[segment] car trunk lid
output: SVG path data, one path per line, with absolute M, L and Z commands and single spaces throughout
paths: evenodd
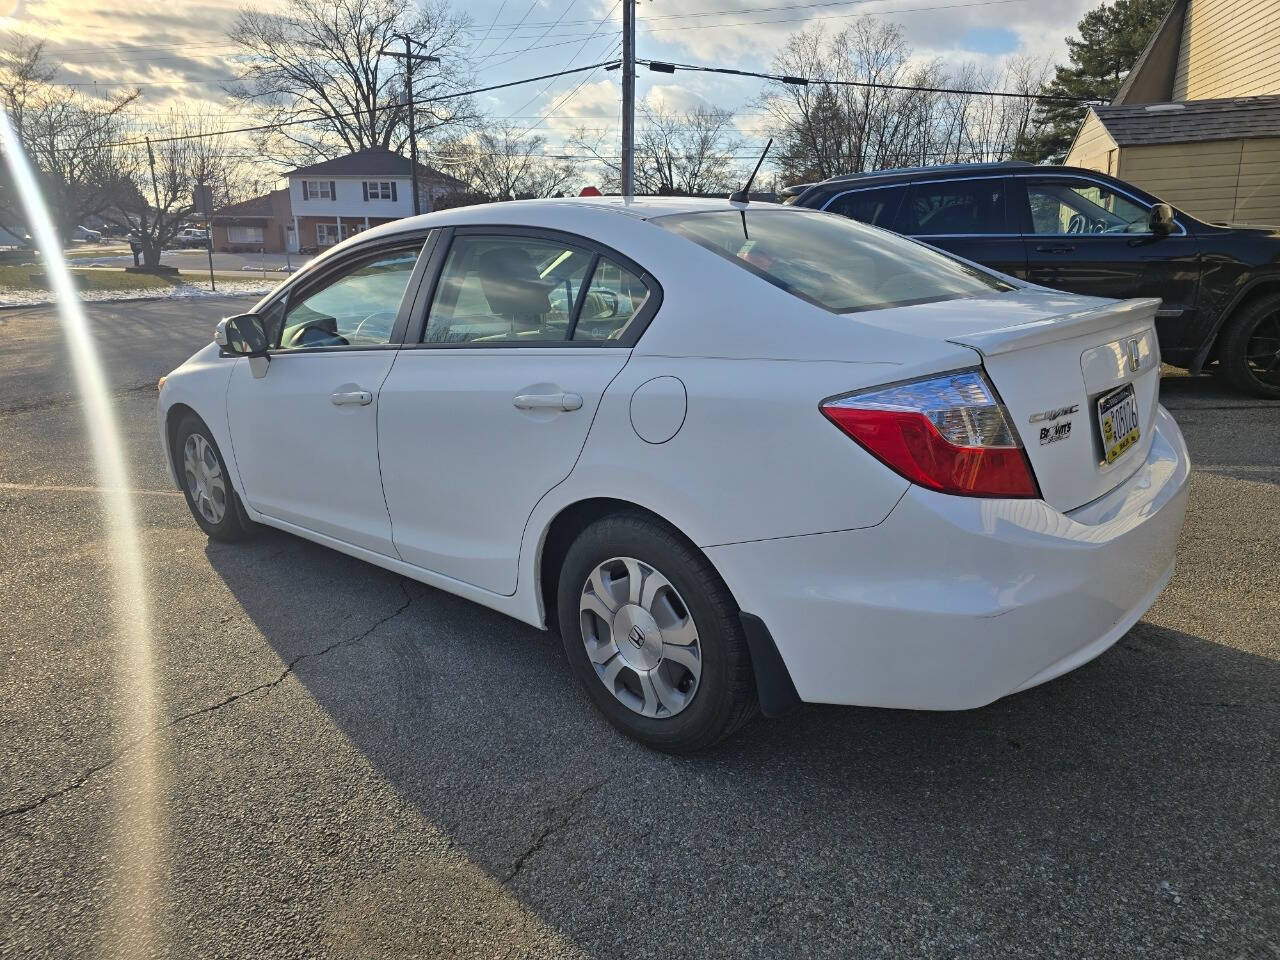
M 1131 475 L 1143 462 L 1149 450 L 1159 394 L 1160 360 L 1154 322 L 1158 299 L 1095 301 L 1081 309 L 1007 326 L 981 328 L 949 336 L 947 340 L 979 351 L 987 374 L 1004 403 L 1023 442 L 1045 500 L 1060 511 L 1072 510 L 1104 495 Z

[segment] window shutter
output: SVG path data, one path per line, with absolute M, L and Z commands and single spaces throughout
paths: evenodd
M 390 186 L 391 193 L 391 197 L 392 201 L 397 201 L 397 185 L 395 181 L 391 181 Z
M 369 202 L 369 186 L 368 182 L 362 182 L 363 192 L 363 196 L 364 202 Z
M 302 183 L 302 199 L 305 201 L 309 199 L 308 183 L 305 179 Z
M 336 184 L 333 180 L 329 181 L 330 191 L 330 200 L 336 200 Z

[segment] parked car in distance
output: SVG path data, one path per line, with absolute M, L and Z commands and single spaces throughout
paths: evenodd
M 1215 360 L 1237 388 L 1265 397 L 1280 397 L 1280 228 L 1204 223 L 1124 181 L 1087 169 L 1008 162 L 911 168 L 839 177 L 783 190 L 785 203 L 832 212 L 901 233 L 1021 279 L 1065 291 L 1104 297 L 1160 297 L 1157 326 L 1163 360 L 1196 373 Z
M 100 242 L 103 236 L 102 232 L 88 228 L 82 225 L 78 225 L 72 230 L 71 239 L 87 242 Z
M 1154 301 L 1091 298 L 1024 285 L 891 233 L 800 208 L 684 198 L 570 198 L 463 207 L 396 221 L 358 234 L 316 258 L 247 313 L 220 322 L 214 341 L 161 381 L 157 420 L 169 467 L 199 526 L 213 539 L 238 540 L 260 523 L 291 532 L 561 634 L 570 666 L 597 707 L 622 731 L 658 749 L 685 752 L 715 744 L 760 709 L 771 716 L 800 701 L 926 709 L 969 709 L 1052 679 L 1104 652 L 1145 613 L 1170 578 L 1187 496 L 1189 457 L 1177 425 L 1160 404 Z
M 196 228 L 183 228 L 175 238 L 175 245 L 184 249 L 205 249 L 209 243 L 209 235 L 207 230 Z

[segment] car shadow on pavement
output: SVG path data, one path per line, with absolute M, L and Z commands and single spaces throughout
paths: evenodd
M 1023 954 L 1081 955 L 1080 942 L 1107 944 L 1096 955 L 1135 956 L 1139 950 L 1182 943 L 1189 951 L 1207 935 L 1275 930 L 1276 739 L 1280 664 L 1209 640 L 1142 622 L 1100 659 L 1058 680 L 975 711 L 943 713 L 807 706 L 780 720 L 758 720 L 708 755 L 680 759 L 653 753 L 621 737 L 597 714 L 568 671 L 557 638 L 470 603 L 283 534 L 267 532 L 247 547 L 209 546 L 209 561 L 307 693 L 391 787 L 533 913 L 593 956 L 782 954 L 801 931 L 809 954 L 842 956 L 855 941 L 929 956 L 928 942 L 970 943 L 975 955 L 993 956 L 1021 943 Z M 307 763 L 307 745 L 264 744 L 258 749 L 295 751 L 291 762 Z M 644 924 L 622 922 L 643 903 Z

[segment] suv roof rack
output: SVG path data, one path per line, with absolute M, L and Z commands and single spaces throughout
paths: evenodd
M 1006 160 L 1008 161 L 973 163 L 964 163 L 894 168 L 839 175 L 826 179 L 822 183 L 838 183 L 889 176 L 897 176 L 938 172 L 970 172 L 991 169 L 1001 169 L 1033 167 L 1036 165 L 1025 161 Z

